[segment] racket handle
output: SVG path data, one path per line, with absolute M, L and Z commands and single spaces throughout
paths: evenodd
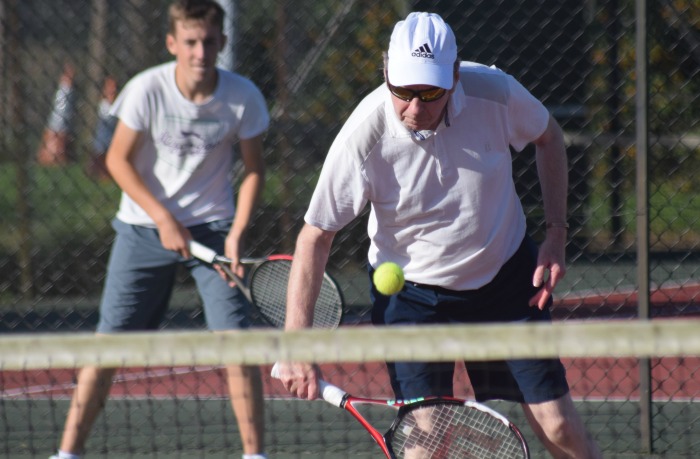
M 214 263 L 217 257 L 217 253 L 210 248 L 194 240 L 189 240 L 189 250 L 191 255 L 199 259 L 208 263 Z
M 342 408 L 346 392 L 324 380 L 319 379 L 319 386 L 321 397 L 327 402 L 337 407 Z M 280 379 L 280 375 L 278 365 L 280 364 L 276 361 L 271 370 L 271 376 L 276 379 Z
M 272 377 L 276 379 L 280 379 L 279 364 L 278 362 L 275 362 L 271 370 L 271 377 Z
M 321 395 L 324 400 L 329 403 L 337 407 L 342 408 L 345 400 L 346 392 L 338 387 L 329 383 L 324 380 L 319 380 L 320 390 Z

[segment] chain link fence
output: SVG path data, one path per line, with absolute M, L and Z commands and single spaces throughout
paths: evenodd
M 507 0 L 415 1 L 323 0 L 290 2 L 238 0 L 226 2 L 230 47 L 223 54 L 221 63 L 252 79 L 263 91 L 274 119 L 265 140 L 268 181 L 249 241 L 251 255 L 291 251 L 324 156 L 340 126 L 361 98 L 382 82 L 382 56 L 394 23 L 413 9 L 439 12 L 456 31 L 460 58 L 496 66 L 515 76 L 550 109 L 565 131 L 570 167 L 568 276 L 558 288 L 555 318 L 638 318 L 642 301 L 649 299 L 648 317 L 685 317 L 700 314 L 700 196 L 694 174 L 700 169 L 700 0 L 659 0 L 646 2 L 629 0 Z M 0 231 L 0 329 L 3 333 L 37 331 L 78 331 L 93 330 L 113 232 L 110 225 L 118 204 L 119 188 L 100 173 L 100 106 L 111 81 L 119 88 L 139 70 L 170 59 L 165 48 L 166 0 L 4 0 L 0 5 Z M 329 266 L 340 282 L 350 306 L 348 322 L 359 321 L 368 308 L 365 218 L 361 218 L 337 235 Z M 527 213 L 530 233 L 541 240 L 543 221 L 533 149 L 513 155 L 514 176 Z M 164 327 L 203 327 L 198 297 L 184 272 Z M 638 55 L 635 25 L 646 17 L 647 55 Z M 641 114 L 648 114 L 648 145 L 639 145 L 635 124 Z M 648 93 L 640 94 L 637 85 L 640 59 L 648 64 Z M 647 214 L 649 243 L 639 247 L 639 230 Z M 640 273 L 649 273 L 649 291 L 638 292 Z M 63 118 L 51 114 L 57 107 L 65 109 Z M 649 253 L 641 265 L 639 253 Z

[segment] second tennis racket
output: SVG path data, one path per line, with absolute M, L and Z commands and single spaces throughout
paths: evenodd
M 278 328 L 284 328 L 286 312 L 286 296 L 292 261 L 292 255 L 273 255 L 257 258 L 244 258 L 240 260 L 241 265 L 246 265 L 246 274 L 243 280 L 230 269 L 231 260 L 217 253 L 212 249 L 196 241 L 190 241 L 189 247 L 191 255 L 207 263 L 218 265 L 237 286 L 255 308 L 264 322 Z M 315 306 L 313 324 L 313 328 L 336 328 L 341 322 L 344 311 L 344 300 L 337 282 L 325 271 L 319 296 Z

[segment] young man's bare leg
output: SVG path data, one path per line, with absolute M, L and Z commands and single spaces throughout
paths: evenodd
M 540 403 L 522 405 L 527 418 L 533 430 L 545 447 L 555 459 L 602 459 L 602 455 L 597 445 L 587 431 L 574 405 L 570 395 L 566 394 L 560 398 L 552 401 Z
M 247 366 L 233 365 L 227 367 L 228 384 L 231 402 L 237 421 L 243 445 L 244 454 L 262 454 L 264 450 L 264 417 L 262 383 L 260 369 L 255 366 Z
M 89 434 L 96 418 L 103 408 L 109 392 L 116 369 L 112 368 L 85 367 L 79 373 L 77 383 L 66 420 L 60 448 L 64 452 L 79 454 L 83 452 Z

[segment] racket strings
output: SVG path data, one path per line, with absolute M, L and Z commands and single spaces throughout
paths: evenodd
M 285 322 L 287 289 L 291 268 L 291 260 L 268 260 L 257 267 L 251 274 L 250 289 L 253 300 L 264 320 L 278 328 L 283 328 Z M 333 281 L 325 275 L 314 311 L 313 328 L 334 328 L 338 326 L 342 317 L 342 299 L 339 290 Z
M 523 450 L 520 440 L 503 422 L 492 416 L 475 408 L 452 404 L 439 404 L 439 405 L 415 409 L 407 413 L 396 426 L 391 439 L 392 446 L 398 458 L 417 459 L 462 459 L 466 458 L 483 459 L 495 459 L 524 458 Z
M 340 324 L 343 312 L 343 300 L 338 286 L 325 274 L 323 280 L 317 301 L 315 306 L 313 324 L 314 328 L 335 328 Z
M 285 260 L 265 261 L 257 267 L 251 275 L 250 286 L 251 296 L 261 315 L 264 319 L 272 325 L 278 328 L 282 328 L 285 324 L 287 285 L 291 268 L 291 261 Z

